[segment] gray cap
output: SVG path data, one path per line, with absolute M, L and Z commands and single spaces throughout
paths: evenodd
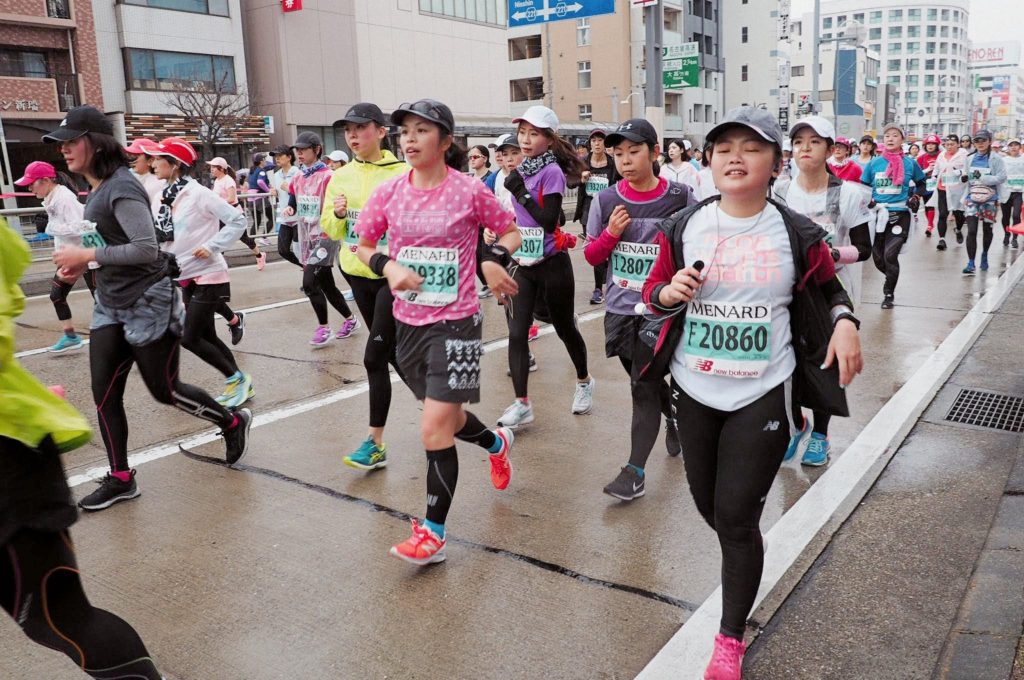
M 784 144 L 784 134 L 775 116 L 765 109 L 757 107 L 743 106 L 729 110 L 722 122 L 706 134 L 706 142 L 711 143 L 728 128 L 739 126 L 746 127 L 756 132 L 765 140 L 782 149 Z
M 991 141 L 993 138 L 992 132 L 986 129 L 981 129 L 973 134 L 973 140 L 986 140 Z
M 291 148 L 311 148 L 317 146 L 323 147 L 323 143 L 320 137 L 316 133 L 309 131 L 303 131 L 298 134 L 295 141 L 291 146 Z

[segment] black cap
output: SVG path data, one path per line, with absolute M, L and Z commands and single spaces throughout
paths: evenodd
M 658 135 L 655 129 L 647 120 L 640 118 L 634 118 L 626 121 L 618 126 L 615 131 L 605 137 L 605 145 L 612 148 L 624 140 L 626 140 L 637 143 L 647 143 L 652 147 L 658 144 Z
M 357 103 L 348 109 L 344 117 L 334 123 L 335 127 L 350 123 L 362 124 L 372 122 L 383 127 L 388 125 L 387 118 L 380 108 L 375 104 L 371 103 Z
M 991 141 L 993 138 L 992 132 L 986 129 L 982 129 L 974 133 L 973 140 L 982 140 Z
M 271 150 L 270 153 L 272 156 L 283 155 L 292 155 L 292 148 L 286 145 L 278 145 Z
M 589 135 L 589 140 L 596 136 L 599 136 L 603 138 L 606 138 L 608 134 L 607 131 L 601 128 L 595 128 Z
M 421 117 L 438 125 L 448 133 L 453 133 L 455 125 L 454 117 L 449 107 L 442 103 L 431 99 L 423 99 L 415 102 L 403 104 L 391 113 L 391 122 L 396 125 L 401 125 L 406 115 L 411 114 Z
M 94 107 L 86 105 L 70 109 L 58 129 L 42 137 L 43 141 L 57 143 L 74 140 L 88 133 L 104 134 L 113 137 L 113 126 L 103 113 Z
M 868 142 L 874 144 L 876 143 L 874 138 L 870 135 L 864 135 L 859 141 L 861 142 L 859 143 Z
M 954 141 L 959 142 L 960 138 L 955 134 L 951 133 L 944 138 L 944 141 Z
M 317 146 L 323 147 L 322 139 L 316 133 L 309 131 L 303 131 L 297 136 L 295 141 L 291 146 L 291 148 L 311 148 Z

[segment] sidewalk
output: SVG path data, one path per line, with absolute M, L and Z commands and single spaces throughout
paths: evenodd
M 1018 409 L 1015 431 L 951 422 L 945 418 L 963 389 L 1024 398 L 1024 356 L 1020 352 L 1020 333 L 1024 319 L 1024 282 L 1018 284 L 915 426 L 866 497 L 769 622 L 753 621 L 764 628 L 747 653 L 744 678 L 831 679 L 870 678 L 937 678 L 954 680 L 1024 678 L 1024 651 L 1020 650 L 1024 617 L 1024 439 L 1021 435 L 1022 415 Z

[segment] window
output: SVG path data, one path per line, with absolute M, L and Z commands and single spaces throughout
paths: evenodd
M 741 82 L 748 82 L 748 65 L 745 64 L 741 66 Z
M 938 19 L 938 10 L 934 8 L 929 8 L 927 11 L 927 20 L 934 21 Z
M 918 25 L 911 25 L 907 27 L 907 38 L 916 38 L 920 37 L 921 33 L 921 27 Z
M 920 70 L 920 59 L 908 59 L 906 63 L 906 71 L 916 71 Z
M 887 70 L 891 72 L 894 71 L 900 71 L 902 63 L 900 59 L 889 59 L 887 63 Z
M 895 9 L 889 11 L 889 22 L 898 21 L 902 21 L 903 15 L 903 9 Z
M 747 43 L 748 41 L 748 27 L 744 26 L 742 27 L 741 28 L 741 42 L 743 43 Z
M 926 45 L 926 54 L 936 54 L 936 42 L 928 42 Z
M 804 76 L 805 70 L 805 66 L 802 65 L 798 66 L 791 66 L 791 77 L 800 77 Z
M 865 19 L 865 15 L 862 13 L 857 13 L 853 15 L 853 20 L 859 23 L 863 24 Z
M 916 54 L 920 53 L 920 42 L 907 42 L 906 45 L 906 50 L 907 54 Z
M 933 25 L 929 25 L 926 29 L 926 33 L 927 37 L 932 38 L 937 37 L 937 26 Z
M 887 79 L 887 84 L 891 86 L 896 86 L 896 87 L 900 86 L 901 77 L 897 75 L 890 75 Z
M 869 29 L 869 36 L 868 36 L 870 40 L 880 40 L 882 37 L 881 32 L 882 34 L 882 30 L 879 26 L 879 28 L 873 28 Z
M 901 38 L 903 35 L 903 26 L 890 26 L 888 32 L 888 38 Z
M 576 30 L 577 46 L 586 46 L 591 44 L 590 18 L 584 18 L 578 19 L 576 23 Z
M 592 120 L 592 105 L 588 104 L 582 104 L 578 106 L 578 116 L 579 120 L 587 121 Z
M 211 89 L 227 92 L 236 92 L 236 87 L 233 57 L 149 50 L 129 48 L 125 50 L 126 70 L 130 89 L 153 90 L 172 90 L 183 84 L 200 83 Z
M 714 55 L 713 38 L 709 35 L 704 35 L 705 48 L 704 53 L 712 56 Z
M 832 38 L 832 34 L 830 33 L 826 33 L 821 35 L 821 40 L 827 41 L 831 39 Z
M 906 75 L 906 88 L 917 88 L 919 85 L 919 75 Z
M 510 39 L 508 40 L 509 54 L 509 61 L 515 61 L 527 59 L 538 58 L 542 56 L 542 45 L 541 34 L 526 36 Z
M 918 101 L 918 91 L 908 91 L 906 94 L 906 102 L 909 104 L 916 104 Z
M 515 102 L 541 100 L 544 95 L 544 85 L 542 77 L 534 77 L 514 80 L 510 81 L 510 101 Z
M 691 112 L 693 122 L 702 122 L 701 118 L 703 110 L 702 106 L 699 104 L 694 104 L 693 107 L 692 114 Z
M 949 21 L 950 19 L 950 10 L 948 9 L 942 9 L 941 12 L 941 20 L 944 21 Z
M 419 0 L 419 9 L 421 14 L 435 15 L 453 19 L 499 26 L 503 28 L 507 28 L 507 3 L 503 0 Z
M 154 8 L 174 10 L 221 16 L 229 16 L 228 0 L 119 0 L 125 4 L 144 6 Z
M 921 21 L 921 9 L 908 9 L 908 21 Z
M 929 90 L 930 91 L 924 91 L 923 96 L 923 100 L 925 103 L 929 103 L 933 102 L 934 98 L 934 92 Z
M 877 53 L 880 52 L 881 46 L 881 45 L 877 43 L 873 43 L 868 46 L 868 48 L 872 51 Z
M 822 22 L 822 29 L 828 30 L 832 28 L 833 24 L 833 19 L 830 17 L 825 17 Z
M 926 59 L 925 62 L 925 71 L 935 71 L 935 59 Z
M 578 89 L 589 89 L 591 86 L 591 62 L 589 61 L 582 61 L 578 62 Z
M 948 44 L 946 43 L 940 43 L 939 48 L 939 53 L 942 54 L 947 54 L 948 52 Z
M 938 66 L 939 70 L 946 70 L 948 67 L 947 63 L 947 59 L 939 59 L 939 61 Z
M 44 78 L 49 77 L 45 53 L 12 49 L 0 49 L 0 76 Z
M 67 0 L 47 0 L 47 16 L 51 18 L 64 19 L 69 19 L 71 18 L 69 6 Z
M 924 87 L 935 87 L 935 78 L 934 74 L 926 74 L 924 78 Z
M 878 24 L 882 22 L 882 11 L 871 11 L 869 15 L 869 20 L 871 24 Z
M 902 43 L 896 42 L 888 44 L 888 54 L 901 54 L 902 50 Z

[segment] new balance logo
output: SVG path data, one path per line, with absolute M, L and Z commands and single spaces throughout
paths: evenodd
M 709 359 L 702 359 L 696 361 L 695 365 L 698 370 L 702 372 L 710 372 L 714 364 L 714 361 Z
M 777 431 L 779 427 L 780 423 L 779 421 L 768 421 L 762 431 Z

